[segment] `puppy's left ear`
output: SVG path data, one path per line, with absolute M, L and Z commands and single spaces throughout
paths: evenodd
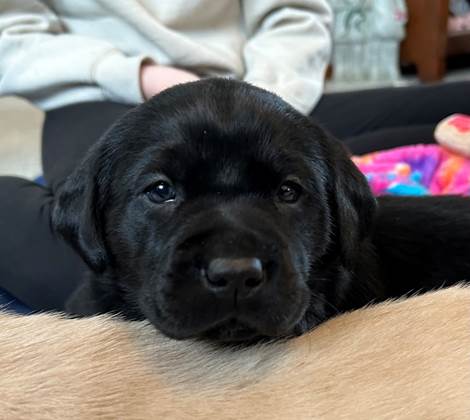
M 51 221 L 52 229 L 61 236 L 76 250 L 91 269 L 95 272 L 103 272 L 109 262 L 104 242 L 102 210 L 105 200 L 103 184 L 106 183 L 106 177 L 99 165 L 99 155 L 97 146 L 92 148 L 78 168 L 58 187 L 54 202 Z
M 370 234 L 375 217 L 377 202 L 370 189 L 367 180 L 352 161 L 345 148 L 338 140 L 332 138 L 328 140 L 330 175 L 330 195 L 333 203 L 336 222 L 335 235 L 340 246 L 344 262 L 349 265 L 354 262 L 360 243 Z

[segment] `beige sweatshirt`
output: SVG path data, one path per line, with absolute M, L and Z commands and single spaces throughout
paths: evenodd
M 15 94 L 25 97 L 45 110 L 83 101 L 107 100 L 135 104 L 143 100 L 139 79 L 139 68 L 144 59 L 190 70 L 201 76 L 220 76 L 241 79 L 274 92 L 305 113 L 311 110 L 322 93 L 324 74 L 331 50 L 330 29 L 332 14 L 326 0 L 42 0 L 0 0 L 0 95 Z

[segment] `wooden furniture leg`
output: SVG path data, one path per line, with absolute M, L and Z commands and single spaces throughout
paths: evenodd
M 401 46 L 401 52 L 402 60 L 414 63 L 416 65 L 419 77 L 421 81 L 428 82 L 438 81 L 444 76 L 446 64 L 447 32 L 447 25 L 449 10 L 449 0 L 407 0 L 409 18 L 408 20 L 406 37 Z

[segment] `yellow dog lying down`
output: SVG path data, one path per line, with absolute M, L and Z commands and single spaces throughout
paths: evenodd
M 46 314 L 23 317 L 0 313 L 0 418 L 5 419 L 158 419 L 378 419 L 389 418 L 430 419 L 457 419 L 470 417 L 470 288 L 452 288 L 398 302 L 382 304 L 337 317 L 304 336 L 285 342 L 234 350 L 194 341 L 175 341 L 158 334 L 153 327 L 143 322 L 125 322 L 105 316 L 74 320 Z

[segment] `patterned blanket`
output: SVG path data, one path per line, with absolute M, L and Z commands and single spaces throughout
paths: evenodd
M 436 195 L 449 194 L 470 195 L 470 159 L 454 153 L 438 145 L 414 145 L 373 153 L 358 157 L 353 157 L 353 161 L 365 175 L 368 180 L 374 195 Z

